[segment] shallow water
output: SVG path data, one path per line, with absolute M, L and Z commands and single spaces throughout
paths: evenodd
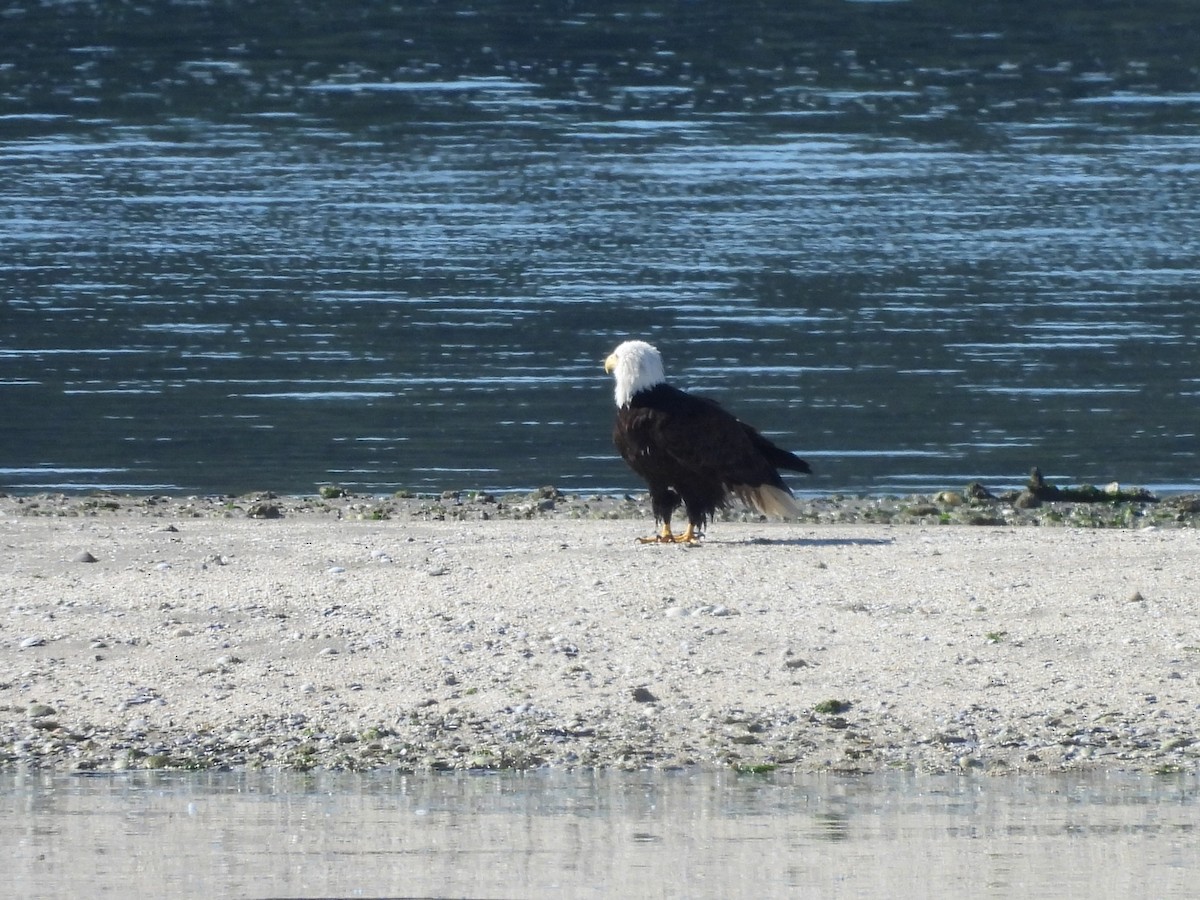
M 1197 231 L 1200 85 L 1175 3 L 1110 9 L 1076 1 L 1015 17 L 945 3 L 765 2 L 732 15 L 703 4 L 648 3 L 590 13 L 568 3 L 392 8 L 312 2 L 255 5 L 255 16 L 206 0 L 187 4 L 48 4 L 5 14 L 9 53 L 0 66 L 0 408 L 0 484 L 23 490 L 97 487 L 198 492 L 305 491 L 330 481 L 362 490 L 558 487 L 598 491 L 637 486 L 610 446 L 611 396 L 599 362 L 619 338 L 642 335 L 660 344 L 676 382 L 717 397 L 815 465 L 801 489 L 888 491 L 1018 483 L 1035 464 L 1054 480 L 1138 482 L 1159 489 L 1198 488 Z
M 613 773 L 458 776 L 218 774 L 93 777 L 22 775 L 0 777 L 0 845 L 7 847 L 13 896 L 364 896 L 887 897 L 908 896 L 1168 898 L 1192 896 L 1200 865 L 1196 852 L 1198 782 L 1193 777 L 1050 776 L 1004 778 L 881 776 L 863 777 Z

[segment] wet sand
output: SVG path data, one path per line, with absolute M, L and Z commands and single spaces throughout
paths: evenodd
M 429 769 L 528 767 L 718 767 L 742 770 L 1019 772 L 1073 769 L 1195 772 L 1200 766 L 1200 593 L 1194 578 L 1200 535 L 1195 528 L 1121 528 L 717 522 L 700 547 L 638 545 L 634 539 L 653 530 L 638 504 L 542 503 L 507 518 L 480 512 L 461 518 L 420 500 L 377 521 L 373 504 L 272 501 L 275 510 L 220 500 L 169 498 L 58 504 L 5 498 L 0 506 L 0 595 L 6 612 L 0 632 L 0 765 L 87 772 L 145 768 Z

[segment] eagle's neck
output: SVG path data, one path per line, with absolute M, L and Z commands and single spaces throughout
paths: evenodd
M 660 367 L 658 372 L 642 370 L 632 373 L 627 377 L 620 377 L 625 373 L 620 373 L 616 381 L 615 396 L 615 401 L 618 408 L 629 405 L 635 395 L 644 391 L 648 391 L 657 386 L 666 383 Z

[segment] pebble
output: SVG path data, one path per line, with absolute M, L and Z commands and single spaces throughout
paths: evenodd
M 98 562 L 97 558 L 89 552 L 85 550 L 77 554 L 73 557 L 72 561 L 78 563 L 93 563 Z
M 19 649 L 29 649 L 35 647 L 44 646 L 47 642 L 45 638 L 38 636 L 30 636 L 23 639 L 19 644 Z

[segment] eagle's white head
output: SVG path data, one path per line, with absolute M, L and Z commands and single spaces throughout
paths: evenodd
M 665 377 L 661 355 L 655 347 L 643 341 L 634 340 L 622 343 L 615 348 L 605 361 L 605 371 L 614 375 L 615 381 L 615 400 L 618 407 L 626 406 L 636 393 L 664 382 Z

